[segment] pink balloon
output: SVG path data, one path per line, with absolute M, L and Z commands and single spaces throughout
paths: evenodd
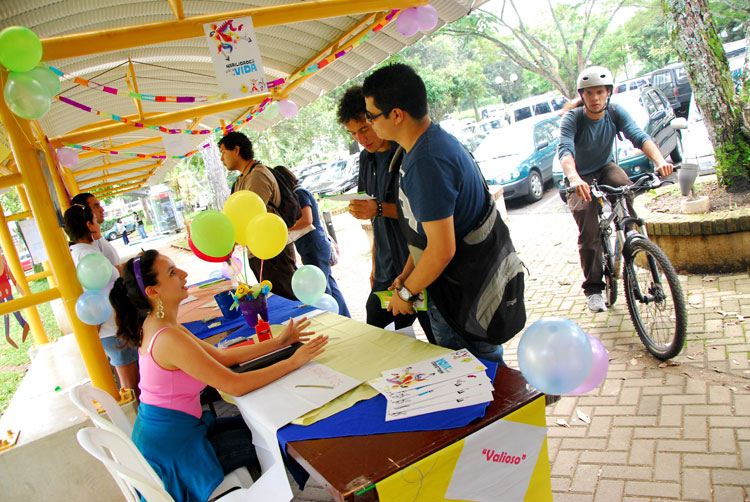
M 438 21 L 438 13 L 436 9 L 431 5 L 424 5 L 426 6 L 415 7 L 418 15 L 418 20 L 419 30 L 424 31 L 428 31 L 433 29 L 436 25 Z
M 567 394 L 572 395 L 579 395 L 584 394 L 599 386 L 606 376 L 609 363 L 609 358 L 606 349 L 601 342 L 594 336 L 587 334 L 592 350 L 592 365 L 587 379 L 578 387 Z
M 278 101 L 279 113 L 280 111 L 281 115 L 287 118 L 291 118 L 297 115 L 298 109 L 297 105 L 292 101 L 287 99 Z
M 70 148 L 63 147 L 56 149 L 57 157 L 60 163 L 65 166 L 71 168 L 75 167 L 79 161 L 79 157 L 77 151 Z
M 399 14 L 396 20 L 396 27 L 400 34 L 405 37 L 411 37 L 419 31 L 419 16 L 416 8 L 407 8 Z

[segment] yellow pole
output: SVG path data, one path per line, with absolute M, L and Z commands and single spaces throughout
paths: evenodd
M 106 169 L 110 169 L 121 166 L 143 161 L 148 159 L 141 158 L 137 157 L 127 159 L 111 163 L 104 164 L 94 167 L 76 171 L 75 176 L 79 177 L 88 174 L 102 171 Z M 84 180 L 86 181 L 81 181 L 82 184 L 89 180 Z
M 12 152 L 23 178 L 24 185 L 31 187 L 27 195 L 54 275 L 59 285 L 59 292 L 68 315 L 85 365 L 93 385 L 106 391 L 116 399 L 120 399 L 119 392 L 95 327 L 82 323 L 75 313 L 75 302 L 83 292 L 75 273 L 75 268 L 69 250 L 61 238 L 56 216 L 49 194 L 46 190 L 46 182 L 34 148 L 26 136 L 20 121 L 7 107 L 4 100 L 0 100 L 0 119 L 6 128 Z
M 135 74 L 134 66 L 130 58 L 128 58 L 128 64 L 129 62 L 126 78 L 127 85 L 130 91 L 137 93 L 139 92 Z M 133 100 L 135 104 L 138 113 L 139 121 L 142 121 L 144 117 L 142 104 L 140 100 L 134 98 Z M 110 143 L 111 145 L 111 138 Z
M 113 145 L 112 150 L 119 151 L 144 145 L 154 143 L 161 142 L 162 140 L 161 136 L 155 136 L 157 137 L 148 138 L 141 140 L 117 145 Z M 82 160 L 98 156 L 103 155 L 102 153 L 94 151 L 94 152 L 79 153 L 79 159 Z M 108 121 L 110 126 L 115 121 Z M 95 128 L 87 127 L 86 130 L 90 130 Z M 71 133 L 78 131 L 70 131 Z
M 82 187 L 89 184 L 114 178 L 123 176 L 135 173 L 142 171 L 153 169 L 159 166 L 164 162 L 160 161 L 154 163 L 127 170 L 87 179 L 79 181 L 79 186 Z M 138 159 L 141 160 L 150 160 L 148 159 Z M 91 188 L 89 187 L 84 190 L 88 190 Z
M 43 60 L 47 61 L 113 51 L 204 36 L 203 24 L 248 16 L 253 17 L 253 24 L 256 29 L 264 27 L 329 18 L 421 6 L 427 4 L 429 0 L 318 0 L 316 1 L 297 2 L 201 15 L 179 20 L 172 20 L 114 28 L 103 31 L 94 31 L 49 37 L 42 39 L 43 51 Z
M 67 210 L 70 206 L 69 196 L 67 192 L 60 174 L 59 167 L 56 157 L 53 153 L 46 136 L 40 126 L 35 122 L 31 122 L 32 128 L 44 153 L 58 201 L 63 212 Z

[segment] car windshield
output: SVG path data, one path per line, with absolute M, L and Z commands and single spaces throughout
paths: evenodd
M 649 113 L 640 100 L 645 99 L 645 95 L 641 95 L 640 93 L 632 93 L 630 94 L 617 94 L 612 96 L 611 100 L 618 108 L 621 107 L 630 115 L 638 126 L 642 129 L 646 128 L 649 118 Z
M 491 131 L 477 147 L 474 154 L 478 162 L 487 161 L 494 158 L 511 156 L 516 155 L 522 155 L 529 156 L 533 151 L 533 139 L 531 128 L 524 124 Z
M 326 169 L 320 179 L 320 182 L 328 182 L 333 181 L 337 179 L 342 176 L 343 172 L 346 167 L 347 161 L 345 160 L 339 160 L 331 163 Z

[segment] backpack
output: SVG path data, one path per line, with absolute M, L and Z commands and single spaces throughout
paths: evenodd
M 624 137 L 621 129 L 620 116 L 614 103 L 609 103 L 606 112 L 607 119 L 613 122 L 617 130 L 617 137 L 622 141 L 624 141 Z M 570 111 L 575 114 L 576 132 L 574 138 L 574 143 L 578 143 L 583 122 L 583 117 L 585 113 L 583 105 L 580 106 Z
M 291 228 L 302 216 L 301 208 L 297 197 L 294 191 L 294 187 L 287 178 L 274 168 L 268 168 L 273 175 L 279 188 L 280 196 L 280 202 L 278 206 L 274 205 L 269 200 L 269 205 L 275 209 L 286 224 L 287 228 Z

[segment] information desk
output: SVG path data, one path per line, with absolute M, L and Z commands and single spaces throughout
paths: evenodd
M 436 460 L 429 457 L 444 450 L 464 438 L 504 418 L 545 427 L 544 408 L 544 395 L 532 388 L 528 387 L 520 372 L 499 366 L 495 380 L 493 398 L 484 417 L 467 426 L 450 430 L 410 432 L 301 441 L 287 443 L 287 453 L 303 467 L 338 501 L 356 501 L 395 500 L 389 497 L 383 499 L 381 483 L 400 472 L 405 472 L 405 482 L 414 486 L 432 483 L 446 485 L 436 487 L 437 493 L 427 494 L 425 486 L 421 486 L 422 492 L 416 500 L 432 501 L 445 500 L 439 493 L 447 488 L 453 469 L 437 473 L 437 479 L 431 479 L 424 469 L 410 473 L 408 468 L 423 459 L 429 464 Z M 552 500 L 546 437 L 542 442 L 525 497 L 517 500 L 539 501 Z M 415 494 L 403 493 L 403 500 L 415 500 Z M 497 492 L 495 500 L 509 500 Z M 388 491 L 400 492 L 401 488 L 390 486 Z M 513 416 L 514 412 L 522 412 L 523 417 Z

